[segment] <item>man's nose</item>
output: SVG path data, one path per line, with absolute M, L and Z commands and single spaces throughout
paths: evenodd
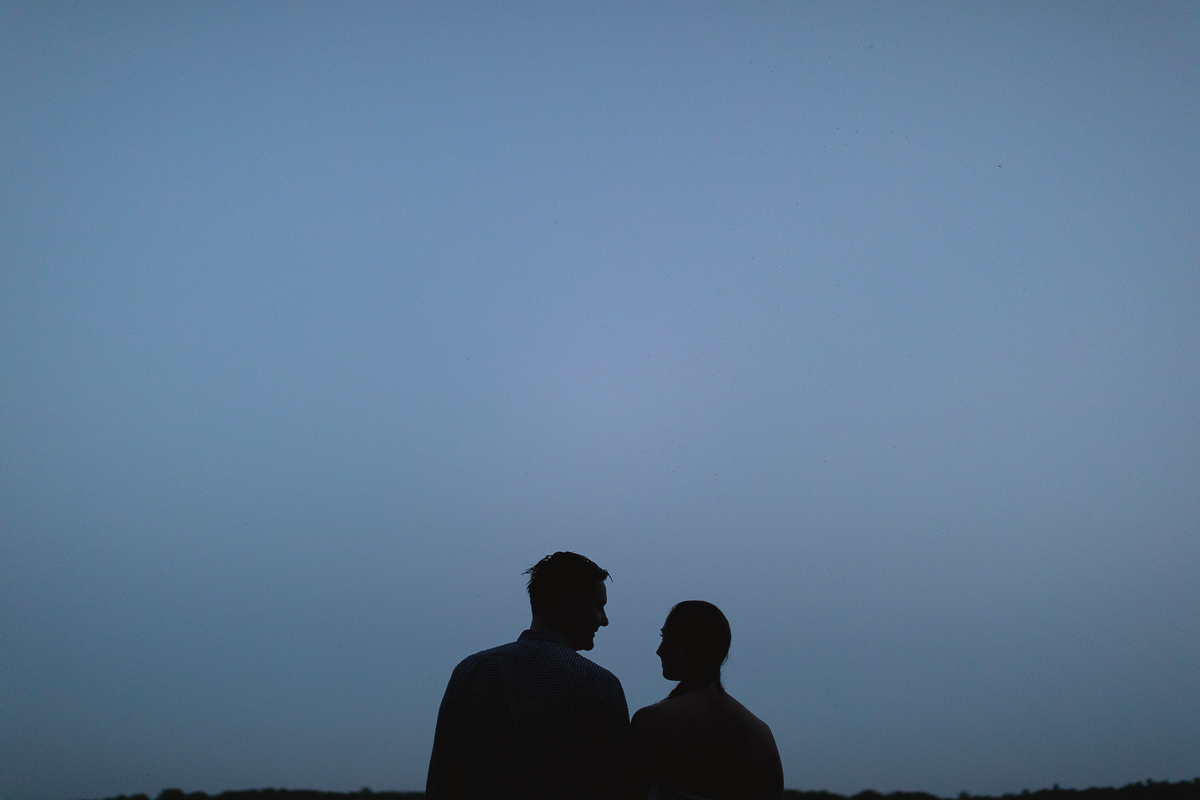
M 605 612 L 601 610 L 600 626 L 608 626 L 609 621 Z

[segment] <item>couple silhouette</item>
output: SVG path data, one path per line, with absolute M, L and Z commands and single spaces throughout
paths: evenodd
M 615 675 L 577 652 L 592 649 L 596 632 L 609 623 L 605 611 L 609 573 L 583 555 L 557 551 L 527 570 L 532 622 L 515 642 L 467 656 L 453 671 L 439 709 L 426 789 L 431 800 L 781 800 L 784 775 L 771 729 L 724 690 L 719 673 L 730 649 L 731 633 L 727 619 L 715 605 L 694 599 L 674 605 L 663 625 L 659 654 L 664 678 L 679 682 L 666 699 L 641 709 L 630 719 L 623 689 Z

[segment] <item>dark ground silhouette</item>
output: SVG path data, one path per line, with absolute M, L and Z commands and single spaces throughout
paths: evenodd
M 1065 789 L 1059 787 L 1005 794 L 999 797 L 961 792 L 955 800 L 1197 800 L 1200 796 L 1200 777 L 1190 781 L 1170 782 L 1145 781 L 1114 788 Z M 176 788 L 163 789 L 155 800 L 422 800 L 425 796 L 424 792 L 373 791 L 368 788 L 348 793 L 268 788 L 264 789 L 227 791 L 211 796 L 201 792 L 186 793 Z M 784 793 L 785 800 L 943 800 L 935 795 L 923 792 L 899 792 L 883 793 L 867 790 L 850 796 L 824 791 L 806 791 L 787 789 Z M 113 796 L 104 800 L 152 800 L 143 794 Z

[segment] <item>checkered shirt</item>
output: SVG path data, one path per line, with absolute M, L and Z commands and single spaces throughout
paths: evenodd
M 621 682 L 610 672 L 572 650 L 565 635 L 545 630 L 527 630 L 514 642 L 474 654 L 463 660 L 454 670 L 440 706 L 426 789 L 427 800 L 582 800 L 624 796 L 627 791 L 629 715 Z

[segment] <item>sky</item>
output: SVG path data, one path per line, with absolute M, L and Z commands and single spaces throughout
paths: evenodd
M 620 677 L 632 712 L 669 692 L 653 651 L 670 605 L 697 597 L 720 605 L 734 629 L 725 686 L 775 731 L 789 788 L 987 794 L 1200 777 L 1200 102 L 1200 13 L 1194 3 L 704 3 L 1 3 L 0 11 L 0 800 L 83 800 L 164 789 L 422 790 L 438 704 L 451 670 L 464 655 L 511 640 L 530 622 L 522 571 L 553 550 L 578 550 L 610 571 L 608 618 L 589 656 Z

